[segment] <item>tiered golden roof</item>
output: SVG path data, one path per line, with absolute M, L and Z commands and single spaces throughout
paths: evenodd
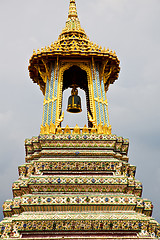
M 110 76 L 105 84 L 106 88 L 116 80 L 118 76 L 120 69 L 119 64 L 120 62 L 114 51 L 107 49 L 102 49 L 102 47 L 97 45 L 90 41 L 84 30 L 81 27 L 76 8 L 75 0 L 70 0 L 70 3 L 68 17 L 65 28 L 64 28 L 59 36 L 58 40 L 53 43 L 49 46 L 44 48 L 38 49 L 36 53 L 35 49 L 32 56 L 30 60 L 29 70 L 31 79 L 39 85 L 44 94 L 44 89 L 45 83 L 42 78 L 38 72 L 37 67 L 38 66 L 40 67 L 42 72 L 45 71 L 45 67 L 43 63 L 44 61 L 50 64 L 52 61 L 58 57 L 63 58 L 81 58 L 86 59 L 94 57 L 98 61 L 100 61 L 103 65 L 104 73 L 108 74 L 110 71 Z

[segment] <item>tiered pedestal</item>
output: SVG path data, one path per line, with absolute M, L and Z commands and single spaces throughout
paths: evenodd
M 135 239 L 157 239 L 160 234 L 160 228 L 158 223 L 151 217 L 152 213 L 152 205 L 149 200 L 141 198 L 142 190 L 142 184 L 135 177 L 136 167 L 129 164 L 127 155 L 129 144 L 128 140 L 114 135 L 69 134 L 63 135 L 53 135 L 41 135 L 25 141 L 26 153 L 26 160 L 25 164 L 19 167 L 19 179 L 13 185 L 13 200 L 7 200 L 3 206 L 5 219 L 0 223 L 1 231 L 1 238 L 8 238 L 41 239 L 45 238 L 52 239 Z

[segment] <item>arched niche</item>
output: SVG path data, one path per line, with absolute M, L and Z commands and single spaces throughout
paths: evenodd
M 86 99 L 86 112 L 87 110 L 90 114 L 91 112 L 90 108 L 89 93 L 88 86 L 87 75 L 86 71 L 81 69 L 79 66 L 73 65 L 68 69 L 64 71 L 63 78 L 63 85 L 62 92 L 69 88 L 72 88 L 73 85 L 76 84 L 77 88 L 84 90 Z M 92 123 L 88 120 L 88 127 L 90 128 L 92 127 Z M 83 101 L 82 103 L 83 107 L 84 106 Z M 80 100 L 82 101 L 84 100 L 82 99 Z M 65 100 L 68 101 L 68 100 L 69 99 Z

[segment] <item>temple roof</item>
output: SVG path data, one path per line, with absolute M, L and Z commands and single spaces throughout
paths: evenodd
M 112 70 L 112 71 L 108 80 L 108 83 L 106 83 L 106 88 L 116 80 L 118 76 L 120 69 L 119 65 L 120 61 L 116 55 L 116 53 L 111 50 L 107 49 L 102 49 L 102 47 L 97 45 L 90 41 L 84 30 L 81 26 L 78 16 L 77 11 L 75 0 L 70 0 L 68 16 L 65 27 L 62 31 L 58 38 L 58 40 L 53 43 L 49 46 L 36 51 L 34 50 L 31 59 L 30 57 L 29 71 L 31 79 L 39 85 L 44 94 L 44 89 L 45 83 L 42 78 L 38 72 L 37 68 L 39 67 L 42 72 L 46 70 L 43 62 L 51 63 L 55 58 L 56 60 L 58 56 L 62 59 L 68 58 L 85 59 L 91 59 L 93 56 L 96 61 L 103 62 L 105 66 L 104 73 L 106 70 L 106 74 Z M 104 63 L 107 62 L 107 64 Z

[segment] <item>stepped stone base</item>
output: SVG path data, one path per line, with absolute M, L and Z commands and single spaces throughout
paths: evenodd
M 5 202 L 3 206 L 4 218 L 0 225 L 0 233 L 1 239 L 34 239 L 38 240 L 45 239 L 53 239 L 57 240 L 64 239 L 81 239 L 85 240 L 96 239 L 156 239 L 160 234 L 160 226 L 151 216 L 153 207 L 151 201 L 142 198 L 142 185 L 139 181 L 135 179 L 136 167 L 129 163 L 128 153 L 129 141 L 115 135 L 81 134 L 51 135 L 41 135 L 25 141 L 26 153 L 25 164 L 19 166 L 19 179 L 13 183 L 13 199 Z

